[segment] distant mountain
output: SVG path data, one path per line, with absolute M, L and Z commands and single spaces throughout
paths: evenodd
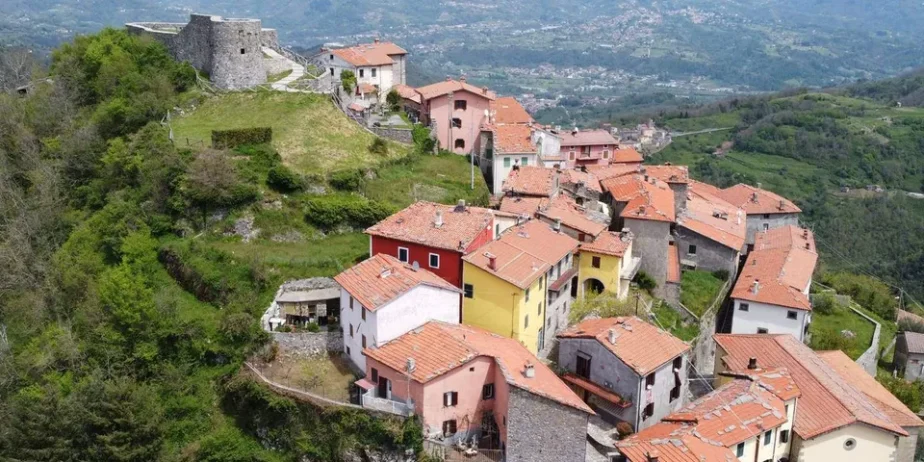
M 667 89 L 676 94 L 695 95 L 778 89 L 787 86 L 827 86 L 865 79 L 877 79 L 896 75 L 924 64 L 924 4 L 906 0 L 656 0 L 484 0 L 438 1 L 398 0 L 134 0 L 130 3 L 117 0 L 7 0 L 0 26 L 0 42 L 28 43 L 48 47 L 74 34 L 134 20 L 184 21 L 190 12 L 262 18 L 266 26 L 277 28 L 284 43 L 306 46 L 333 40 L 351 42 L 379 36 L 399 42 L 411 51 L 416 63 L 434 75 L 468 73 L 472 79 L 512 94 L 532 93 L 546 97 L 569 95 L 606 98 L 644 89 Z

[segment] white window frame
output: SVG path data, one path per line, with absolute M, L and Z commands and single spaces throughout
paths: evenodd
M 405 247 L 398 247 L 398 254 L 397 256 L 399 261 L 406 263 L 410 262 L 409 261 L 409 248 Z M 405 253 L 406 257 L 402 261 L 401 255 L 402 249 Z
M 428 260 L 428 265 L 430 268 L 439 269 L 440 267 L 440 258 L 439 254 L 433 253 L 429 253 Z M 433 258 L 436 257 L 436 264 L 435 266 L 431 263 L 433 263 Z

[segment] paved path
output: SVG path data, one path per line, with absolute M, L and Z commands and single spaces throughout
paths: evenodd
M 735 127 L 723 127 L 721 128 L 713 128 L 683 133 L 685 132 L 672 132 L 670 137 L 675 138 L 703 134 L 715 132 L 732 130 Z
M 305 68 L 299 64 L 280 54 L 271 48 L 263 47 L 262 51 L 274 59 L 282 59 L 288 62 L 292 71 L 289 75 L 282 79 L 271 84 L 271 88 L 278 91 L 304 93 L 308 91 L 291 88 L 288 86 L 305 75 Z

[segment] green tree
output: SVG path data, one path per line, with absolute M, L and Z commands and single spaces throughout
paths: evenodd
M 97 377 L 93 377 L 82 385 L 77 395 L 84 422 L 84 436 L 89 444 L 83 449 L 90 460 L 104 460 L 126 462 L 145 462 L 159 459 L 163 440 L 163 411 L 160 405 L 160 398 L 152 387 L 139 384 L 131 379 L 124 377 L 106 381 Z
M 392 88 L 386 96 L 386 102 L 390 111 L 396 111 L 400 110 L 402 98 L 396 89 Z
M 352 93 L 352 92 L 356 85 L 357 80 L 355 74 L 350 70 L 343 70 L 340 75 L 342 87 L 347 93 Z
M 197 155 L 187 168 L 184 185 L 184 193 L 193 206 L 199 209 L 201 213 L 202 225 L 205 226 L 207 213 L 217 208 L 235 206 L 256 199 L 258 194 L 254 187 L 242 181 L 233 163 L 224 152 L 212 150 L 204 150 Z

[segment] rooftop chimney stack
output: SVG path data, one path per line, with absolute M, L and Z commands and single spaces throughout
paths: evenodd
M 615 345 L 618 337 L 618 332 L 614 329 L 610 329 L 608 332 L 608 339 L 610 343 L 611 344 Z
M 463 83 L 466 82 L 466 78 L 465 75 L 461 75 L 459 80 Z
M 457 203 L 457 205 L 454 210 L 454 212 L 464 212 L 466 209 L 466 203 L 464 199 L 460 199 Z
M 496 262 L 497 264 L 497 257 L 493 254 L 487 252 L 483 255 L 488 259 L 488 266 L 492 271 L 496 271 L 497 267 Z
M 758 368 L 757 363 L 757 358 L 755 357 L 751 357 L 749 358 L 748 367 L 747 365 L 748 370 L 755 370 Z
M 380 40 L 377 36 L 374 40 L 375 45 L 380 43 Z
M 527 378 L 534 378 L 535 376 L 535 369 L 533 364 L 529 362 L 528 361 L 525 365 L 524 372 L 524 376 Z
M 656 449 L 652 449 L 647 451 L 645 455 L 646 457 L 647 462 L 659 462 L 659 453 Z
M 779 202 L 779 207 L 778 205 L 779 210 L 784 210 L 785 205 L 784 200 L 781 199 Z
M 561 232 L 561 219 L 557 218 L 556 218 L 553 226 L 553 230 L 557 232 Z
M 756 192 L 753 192 L 751 196 L 751 201 L 755 203 L 759 202 L 758 201 L 758 196 Z
M 437 210 L 436 212 L 436 216 L 434 221 L 434 225 L 437 229 L 438 228 L 442 227 L 443 223 L 443 214 L 442 210 Z
M 759 280 L 755 280 L 752 284 L 751 290 L 753 294 L 757 294 L 759 290 Z
M 762 189 L 762 183 L 758 182 L 757 182 L 756 186 L 758 189 Z
M 811 250 L 811 244 L 807 242 L 805 244 L 805 249 L 807 250 Z

